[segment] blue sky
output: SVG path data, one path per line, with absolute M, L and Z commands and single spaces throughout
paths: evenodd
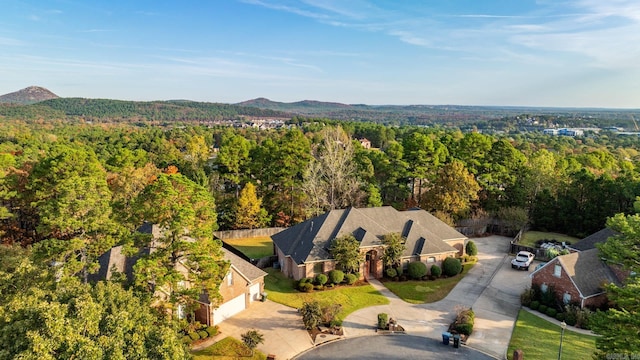
M 369 0 L 246 0 L 172 1 L 4 0 L 0 14 L 0 95 L 32 85 L 41 85 L 64 97 L 108 98 L 133 100 L 180 99 L 232 103 L 259 97 L 288 102 L 308 99 L 346 103 L 500 105 L 640 108 L 640 0 L 441 0 L 423 1 Z

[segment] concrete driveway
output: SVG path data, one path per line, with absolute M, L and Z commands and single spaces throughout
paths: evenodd
M 226 320 L 219 325 L 221 334 L 218 339 L 230 336 L 241 340 L 241 334 L 252 329 L 259 330 L 264 336 L 264 343 L 256 348 L 266 354 L 275 354 L 278 359 L 289 359 L 313 346 L 311 338 L 303 325 L 301 318 L 296 309 L 268 300 L 267 301 L 254 303 L 246 310 Z
M 439 342 L 442 333 L 454 319 L 457 309 L 472 307 L 476 314 L 474 332 L 467 342 L 467 346 L 472 347 L 500 359 L 504 358 L 519 309 L 519 295 L 530 282 L 527 271 L 517 271 L 510 268 L 510 257 L 506 255 L 510 238 L 498 236 L 488 236 L 488 237 L 472 239 L 477 245 L 479 252 L 478 257 L 479 261 L 474 267 L 443 300 L 429 304 L 410 304 L 403 301 L 389 291 L 379 281 L 371 281 L 372 285 L 384 294 L 390 299 L 390 304 L 361 309 L 348 316 L 343 323 L 346 337 L 374 335 L 378 313 L 384 312 L 398 321 L 405 329 L 408 334 L 427 337 Z

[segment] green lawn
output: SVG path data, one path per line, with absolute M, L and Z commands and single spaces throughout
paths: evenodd
M 248 257 L 254 259 L 258 259 L 264 257 L 274 255 L 273 244 L 271 239 L 268 235 L 263 237 L 242 238 L 232 239 L 225 239 L 224 241 L 240 251 Z
M 569 242 L 574 245 L 579 239 L 569 236 L 561 234 L 549 232 L 531 231 L 525 232 L 520 240 L 519 244 L 525 246 L 536 247 L 536 241 L 543 239 L 547 239 L 551 240 L 554 239 L 560 242 Z
M 351 313 L 359 309 L 371 306 L 388 304 L 389 300 L 381 294 L 370 285 L 348 286 L 339 286 L 333 289 L 321 291 L 315 291 L 308 293 L 302 293 L 293 288 L 294 281 L 284 276 L 279 270 L 271 269 L 265 269 L 269 274 L 265 279 L 265 289 L 268 294 L 268 299 L 295 308 L 300 308 L 306 302 L 317 301 L 321 304 L 342 304 L 342 309 L 337 317 L 342 320 Z
M 264 360 L 267 358 L 265 354 L 257 350 L 256 349 L 253 356 L 248 356 L 251 354 L 249 349 L 240 341 L 231 337 L 227 337 L 202 350 L 192 352 L 193 360 L 210 360 L 215 358 L 217 360 Z
M 516 324 L 512 334 L 511 340 L 508 351 L 508 359 L 512 359 L 513 351 L 517 349 L 523 350 L 525 359 L 556 359 L 558 355 L 561 328 L 524 310 L 520 310 Z M 595 336 L 583 335 L 569 330 L 565 330 L 563 342 L 562 360 L 577 360 L 590 359 L 592 354 L 595 350 Z
M 442 278 L 432 281 L 428 280 L 424 281 L 416 280 L 412 280 L 400 282 L 386 280 L 382 282 L 389 290 L 406 302 L 414 304 L 429 303 L 435 302 L 443 299 L 475 264 L 475 263 L 468 263 L 463 265 L 464 268 L 462 274 L 448 278 Z

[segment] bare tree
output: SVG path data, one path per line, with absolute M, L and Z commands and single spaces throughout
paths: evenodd
M 357 167 L 354 161 L 354 151 L 353 144 L 341 127 L 331 127 L 321 131 L 322 140 L 313 150 L 313 157 L 305 174 L 303 188 L 310 200 L 309 206 L 312 213 L 317 213 L 322 211 L 361 205 L 363 199 L 362 182 L 357 177 Z

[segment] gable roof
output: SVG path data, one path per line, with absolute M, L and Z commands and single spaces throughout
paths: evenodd
M 618 234 L 617 232 L 609 228 L 605 228 L 601 230 L 584 238 L 581 240 L 570 246 L 573 249 L 580 251 L 584 251 L 596 248 L 596 243 L 602 243 L 606 242 L 608 238 L 614 236 Z
M 261 278 L 267 275 L 267 273 L 238 256 L 233 253 L 226 248 L 222 248 L 223 256 L 224 259 L 229 261 L 231 264 L 247 281 L 252 282 Z
M 458 251 L 444 241 L 466 239 L 466 237 L 424 210 L 419 210 L 398 211 L 391 206 L 368 208 L 350 208 L 330 211 L 284 230 L 272 236 L 272 240 L 285 255 L 291 256 L 298 265 L 306 262 L 330 259 L 329 247 L 333 239 L 349 234 L 353 235 L 360 243 L 360 247 L 382 246 L 382 238 L 386 235 L 392 233 L 399 233 L 406 239 L 404 256 L 444 253 Z
M 613 283 L 620 285 L 619 281 L 615 274 L 607 264 L 600 258 L 598 249 L 590 249 L 584 251 L 558 256 L 550 261 L 541 268 L 533 272 L 531 278 L 537 273 L 551 264 L 559 263 L 583 298 L 585 298 L 605 292 L 602 287 L 603 284 Z

